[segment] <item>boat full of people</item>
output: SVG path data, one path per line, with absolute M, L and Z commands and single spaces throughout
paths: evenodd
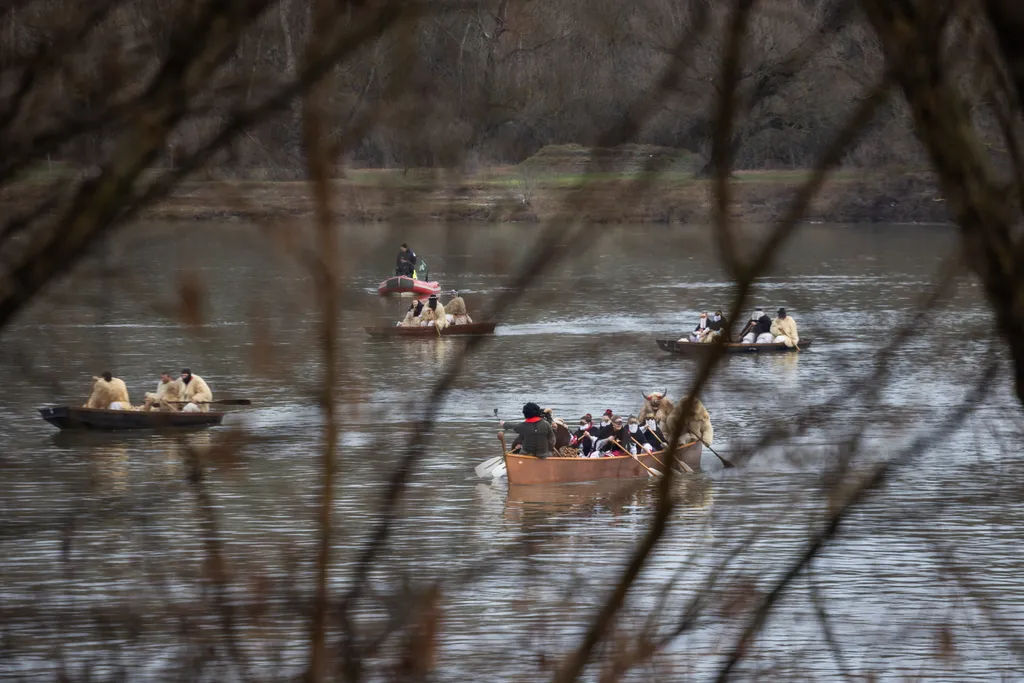
M 185 367 L 178 378 L 167 372 L 162 373 L 155 392 L 146 393 L 142 405 L 132 405 L 126 382 L 107 371 L 93 378 L 92 388 L 86 403 L 80 407 L 70 406 L 53 406 L 38 409 L 42 418 L 62 430 L 99 430 L 106 431 L 138 429 L 191 428 L 220 425 L 225 413 L 210 410 L 210 405 L 249 405 L 249 400 L 214 400 L 212 391 L 206 381 Z
M 663 391 L 644 394 L 644 404 L 636 415 L 622 416 L 607 408 L 596 422 L 589 413 L 581 417 L 574 432 L 563 420 L 553 416 L 551 409 L 541 409 L 537 403 L 527 403 L 523 408 L 524 421 L 518 423 L 500 422 L 502 454 L 475 468 L 479 477 L 507 476 L 509 484 L 547 484 L 657 476 L 670 467 L 689 473 L 700 471 L 703 447 L 711 448 L 713 429 L 708 412 L 699 399 L 693 398 L 690 416 L 685 420 L 678 447 L 670 453 L 668 441 L 676 419 L 676 406 Z M 505 431 L 518 434 L 511 447 L 506 446 Z
M 420 300 L 411 303 L 404 318 L 393 326 L 381 327 L 364 327 L 365 333 L 376 336 L 421 337 L 431 338 L 441 336 L 493 334 L 496 322 L 475 322 L 469 314 L 464 299 L 455 291 L 451 300 L 446 304 L 442 304 L 436 294 L 431 295 L 426 301 Z
M 694 330 L 678 339 L 656 339 L 658 346 L 666 351 L 683 355 L 698 355 L 709 350 L 714 343 L 723 344 L 727 353 L 771 353 L 799 351 L 812 345 L 810 339 L 800 339 L 795 320 L 782 308 L 778 309 L 776 319 L 770 318 L 758 307 L 739 334 L 737 340 L 732 339 L 727 321 L 720 310 L 709 316 L 706 311 L 702 312 Z

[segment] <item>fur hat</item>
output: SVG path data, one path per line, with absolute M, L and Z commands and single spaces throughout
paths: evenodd
M 592 414 L 588 413 L 581 417 L 581 421 L 584 421 L 588 423 L 592 422 Z
M 787 314 L 785 308 L 781 308 L 779 309 L 778 310 L 778 315 L 779 317 L 783 317 Z
M 524 405 L 522 410 L 524 415 L 527 419 L 538 417 L 540 417 L 542 413 L 541 409 L 538 404 L 533 402 L 529 402 Z

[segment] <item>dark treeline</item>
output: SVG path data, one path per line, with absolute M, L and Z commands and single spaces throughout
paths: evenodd
M 378 167 L 474 166 L 518 163 L 545 145 L 594 142 L 599 132 L 621 118 L 672 58 L 686 61 L 672 94 L 645 123 L 636 142 L 691 150 L 706 160 L 728 7 L 705 0 L 649 0 L 585 3 L 562 0 L 530 1 L 491 0 L 476 4 L 424 5 L 421 16 L 401 22 L 334 68 L 323 91 L 334 138 L 359 140 L 346 146 L 348 163 Z M 758 4 L 746 46 L 739 88 L 743 103 L 734 138 L 737 168 L 808 168 L 841 124 L 842 117 L 876 78 L 884 60 L 875 34 L 859 14 L 840 0 L 774 0 Z M 32 83 L 32 98 L 50 100 L 23 103 L 24 128 L 46 126 L 37 111 L 58 111 L 92 130 L 55 150 L 50 159 L 81 165 L 93 163 L 117 131 L 117 104 L 146 82 L 174 49 L 174 30 L 194 11 L 189 0 L 98 0 L 87 4 L 58 0 L 28 0 L 0 12 L 0 87 L 8 98 L 21 87 L 25 64 L 38 63 L 63 48 L 49 69 L 48 89 Z M 180 149 L 216 129 L 231 109 L 247 106 L 297 73 L 305 59 L 311 23 L 310 0 L 283 0 L 269 5 L 247 31 L 219 79 L 218 97 L 195 103 L 189 121 L 173 136 L 162 163 L 172 165 Z M 262 170 L 284 175 L 301 172 L 303 166 L 300 106 L 248 130 L 214 165 L 224 171 Z M 892 102 L 879 115 L 846 160 L 847 165 L 920 167 L 925 163 L 902 101 Z M 680 56 L 673 44 L 679 34 L 705 18 L 708 29 Z M 41 135 L 32 129 L 25 140 Z

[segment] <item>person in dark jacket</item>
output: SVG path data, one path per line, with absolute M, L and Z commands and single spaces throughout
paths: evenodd
M 606 437 L 598 441 L 598 446 L 603 455 L 612 455 L 621 454 L 621 450 L 620 445 L 624 447 L 630 442 L 628 430 L 623 424 L 623 420 L 621 416 L 616 416 L 612 419 L 611 428 Z
M 515 425 L 501 421 L 501 426 L 504 431 L 515 431 L 521 439 L 521 449 L 523 454 L 544 458 L 550 456 L 555 444 L 555 434 L 550 423 L 543 419 L 542 410 L 536 403 L 530 402 L 523 406 L 524 421 Z
M 400 276 L 411 277 L 413 276 L 418 258 L 414 251 L 410 249 L 406 243 L 402 243 L 396 259 L 396 275 Z
M 711 332 L 715 334 L 724 336 L 726 341 L 729 341 L 728 336 L 728 325 L 726 317 L 723 314 L 721 310 L 716 310 L 708 323 L 708 327 Z
M 772 319 L 768 316 L 760 308 L 755 311 L 751 321 L 745 329 L 740 339 L 744 343 L 771 343 L 775 340 L 771 333 Z
M 641 426 L 639 430 L 640 436 L 639 440 L 646 444 L 652 451 L 661 451 L 667 446 L 667 439 L 661 429 L 659 428 L 655 419 L 652 417 L 646 420 L 645 424 Z
M 596 440 L 596 428 L 593 424 L 591 414 L 588 413 L 580 419 L 579 428 L 572 436 L 571 445 L 579 447 L 582 455 L 587 458 L 593 449 L 593 445 Z

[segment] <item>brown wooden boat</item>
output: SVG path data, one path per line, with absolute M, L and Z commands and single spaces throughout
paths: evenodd
M 645 453 L 634 458 L 628 455 L 593 458 L 553 456 L 541 459 L 534 456 L 510 453 L 506 450 L 502 438 L 502 446 L 509 485 L 576 483 L 610 479 L 630 479 L 650 476 L 649 472 L 637 459 L 652 470 L 661 471 L 669 464 L 664 450 L 649 454 Z M 700 471 L 702 444 L 696 440 L 677 447 L 676 456 L 695 471 Z
M 494 333 L 497 322 L 481 322 L 447 326 L 440 331 L 440 335 L 434 326 L 421 327 L 404 327 L 396 326 L 374 327 L 364 327 L 364 331 L 371 336 L 384 337 L 434 338 L 441 336 L 484 335 Z
M 696 356 L 708 352 L 716 344 L 706 343 L 680 342 L 668 339 L 656 339 L 658 345 L 663 351 L 689 356 Z M 762 344 L 730 343 L 723 344 L 726 353 L 775 353 L 796 352 L 797 348 L 789 347 L 782 343 Z M 801 351 L 811 346 L 811 340 L 801 338 L 799 345 Z
M 43 419 L 62 430 L 83 430 L 114 431 L 144 429 L 166 429 L 199 428 L 222 424 L 224 412 L 172 412 L 98 409 L 63 406 L 57 406 L 38 409 Z

